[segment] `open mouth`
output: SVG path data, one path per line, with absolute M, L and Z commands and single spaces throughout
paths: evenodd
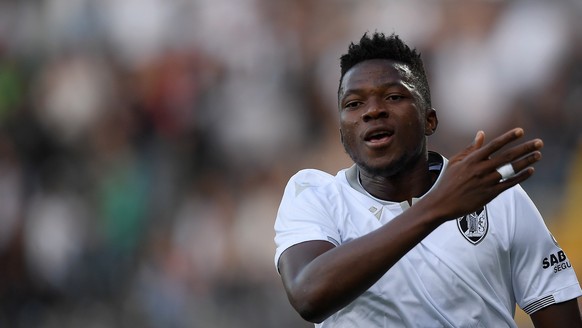
M 375 144 L 384 142 L 390 139 L 390 138 L 393 134 L 392 132 L 384 130 L 378 130 L 380 131 L 375 131 L 367 134 L 364 139 L 367 142 Z
M 381 141 L 386 139 L 391 136 L 390 135 L 388 132 L 383 131 L 381 132 L 377 132 L 372 134 L 366 138 L 366 141 L 372 142 L 376 142 Z

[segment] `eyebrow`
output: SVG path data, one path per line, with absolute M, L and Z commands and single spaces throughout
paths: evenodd
M 404 81 L 399 81 L 397 82 L 388 82 L 383 84 L 378 87 L 379 88 L 385 89 L 393 87 L 400 87 L 404 88 L 409 91 L 410 91 L 403 82 Z M 356 88 L 354 89 L 347 89 L 340 93 L 340 100 L 344 98 L 346 95 L 363 93 L 364 89 L 360 88 L 360 89 Z

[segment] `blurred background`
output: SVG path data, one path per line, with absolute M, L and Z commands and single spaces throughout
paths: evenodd
M 365 32 L 395 32 L 423 54 L 440 122 L 439 130 L 430 139 L 430 148 L 450 156 L 471 142 L 476 131 L 482 128 L 490 138 L 512 127 L 523 126 L 527 136 L 544 138 L 544 160 L 536 166 L 535 177 L 523 184 L 580 274 L 582 270 L 581 214 L 582 188 L 582 139 L 578 121 L 582 116 L 582 4 L 581 0 L 542 1 L 412 0 L 407 1 L 291 0 L 5 0 L 0 2 L 0 327 L 104 327 L 180 328 L 185 327 L 313 327 L 300 319 L 290 308 L 274 266 L 273 222 L 288 177 L 304 167 L 318 168 L 334 174 L 351 163 L 341 147 L 338 134 L 336 94 L 339 77 L 339 56 Z M 518 311 L 519 327 L 530 327 L 529 319 Z

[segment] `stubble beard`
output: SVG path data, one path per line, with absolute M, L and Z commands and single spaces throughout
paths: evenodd
M 392 162 L 388 165 L 376 166 L 372 166 L 355 151 L 353 151 L 351 147 L 348 146 L 344 139 L 342 142 L 345 152 L 360 169 L 361 170 L 367 173 L 367 175 L 373 176 L 384 177 L 390 177 L 395 175 L 399 173 L 402 168 L 406 165 L 406 156 L 402 156 L 397 159 L 396 162 Z
M 360 169 L 362 171 L 366 172 L 366 175 L 373 177 L 389 178 L 399 174 L 413 162 L 418 160 L 423 154 L 409 154 L 407 153 L 395 158 L 389 163 L 385 165 L 375 166 L 371 165 L 357 152 L 352 150 L 358 147 L 350 147 L 344 138 L 342 142 L 345 152 Z

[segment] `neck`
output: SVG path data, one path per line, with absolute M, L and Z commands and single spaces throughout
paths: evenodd
M 400 202 L 406 201 L 412 206 L 412 199 L 424 195 L 432 186 L 438 177 L 437 173 L 429 171 L 428 162 L 427 160 L 420 161 L 415 166 L 408 169 L 400 171 L 390 176 L 381 176 L 370 174 L 359 167 L 359 178 L 364 189 L 373 196 L 377 198 L 389 201 Z

